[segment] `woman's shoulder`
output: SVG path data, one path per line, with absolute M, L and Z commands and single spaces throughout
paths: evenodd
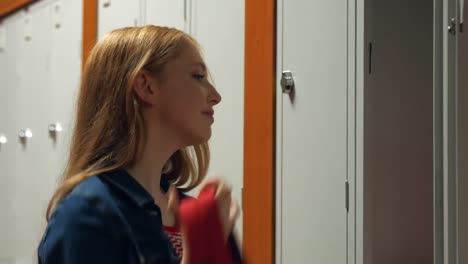
M 64 199 L 70 199 L 70 198 L 74 199 L 78 198 L 79 199 L 89 199 L 91 200 L 100 198 L 103 199 L 109 196 L 110 194 L 106 185 L 99 175 L 93 175 L 84 180 L 77 185 L 73 189 Z
M 120 227 L 122 222 L 117 211 L 118 210 L 114 204 L 112 196 L 103 181 L 98 176 L 91 176 L 80 183 L 58 203 L 56 208 L 50 218 L 44 236 L 50 235 L 49 232 L 59 237 L 68 232 L 73 232 L 80 229 L 84 226 L 94 229 L 99 229 L 102 231 L 115 229 Z M 116 234 L 115 238 L 121 237 L 121 235 Z M 113 236 L 115 232 L 111 232 Z
M 105 186 L 98 177 L 93 176 L 85 180 L 78 185 L 60 201 L 51 216 L 41 240 L 38 249 L 38 257 L 46 263 L 59 263 L 63 261 L 52 261 L 64 259 L 64 250 L 67 248 L 75 248 L 84 247 L 83 242 L 85 242 L 87 247 L 98 247 L 97 243 L 104 241 L 108 245 L 114 247 L 119 243 L 125 234 L 121 232 L 121 223 L 119 217 L 112 208 Z
M 103 263 L 102 257 L 111 258 L 115 255 L 115 250 L 121 248 L 123 244 L 123 239 L 126 234 L 121 227 L 121 222 L 118 215 L 112 207 L 105 186 L 98 177 L 92 176 L 79 184 L 67 195 L 60 201 L 50 218 L 38 248 L 38 253 L 39 263 Z
M 110 219 L 114 219 L 116 215 L 113 208 L 112 201 L 112 197 L 108 189 L 99 177 L 95 176 L 91 176 L 79 184 L 68 194 L 60 201 L 50 219 L 49 225 L 58 225 L 67 226 L 75 224 L 79 219 L 94 218 L 93 223 L 98 224 L 98 222 L 109 222 Z
M 83 181 L 73 188 L 73 190 L 62 198 L 54 212 L 55 215 L 61 212 L 72 215 L 78 213 L 83 212 L 84 209 L 91 210 L 98 210 L 103 208 L 101 207 L 108 207 L 109 201 L 111 198 L 110 194 L 105 185 L 99 177 L 95 176 L 91 176 Z

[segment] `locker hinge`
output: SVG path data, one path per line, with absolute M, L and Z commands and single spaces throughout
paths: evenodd
M 347 212 L 349 212 L 349 184 L 347 180 L 345 182 L 345 207 Z

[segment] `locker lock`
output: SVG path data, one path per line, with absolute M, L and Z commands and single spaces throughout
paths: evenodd
M 0 134 L 0 144 L 2 145 L 7 143 L 7 138 L 4 134 Z
M 457 21 L 455 18 L 452 18 L 448 27 L 448 32 L 453 35 L 456 35 L 456 31 Z
M 281 81 L 281 85 L 283 93 L 289 94 L 293 91 L 294 87 L 294 80 L 291 72 L 289 71 L 283 71 Z
M 24 128 L 26 129 L 21 129 L 19 133 L 19 138 L 22 140 L 26 140 L 28 138 L 32 138 L 32 131 L 28 128 Z
M 49 125 L 48 129 L 50 134 L 55 134 L 62 131 L 63 129 L 62 125 L 61 124 L 57 122 L 58 123 L 53 123 Z

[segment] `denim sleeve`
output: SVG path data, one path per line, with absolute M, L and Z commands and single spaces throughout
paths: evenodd
M 115 264 L 124 263 L 122 240 L 118 236 L 118 230 L 116 230 L 115 220 L 110 213 L 101 203 L 88 197 L 78 196 L 73 196 L 65 199 L 57 208 L 49 223 L 38 250 L 39 264 L 94 264 L 111 263 Z

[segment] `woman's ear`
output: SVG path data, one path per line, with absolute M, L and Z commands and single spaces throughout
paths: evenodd
M 151 106 L 155 104 L 157 100 L 158 88 L 158 84 L 157 80 L 148 73 L 144 71 L 140 71 L 136 76 L 133 83 L 133 89 L 135 94 L 138 98 L 137 99 L 140 104 Z

